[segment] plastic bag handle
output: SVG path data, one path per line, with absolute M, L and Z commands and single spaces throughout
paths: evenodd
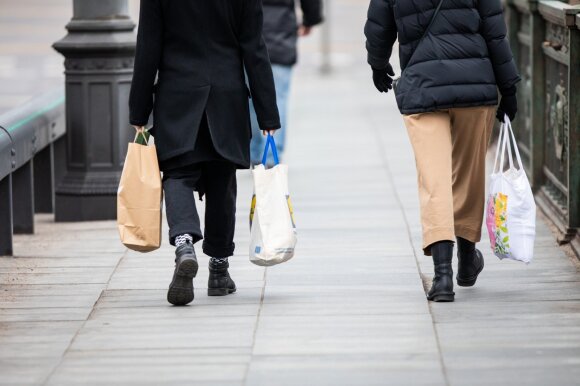
M 523 164 L 521 158 L 521 157 L 517 143 L 512 127 L 511 122 L 507 116 L 506 114 L 506 120 L 510 135 L 513 143 L 513 147 L 516 155 L 516 159 L 518 163 L 519 169 L 523 169 Z
M 502 123 L 500 130 L 500 145 L 498 145 L 498 153 L 496 153 L 496 158 L 493 171 L 494 173 L 503 171 L 505 162 L 505 154 L 507 150 L 508 155 L 509 169 L 515 169 L 513 160 L 512 149 L 512 143 L 514 148 L 516 155 L 519 167 L 522 168 L 521 158 L 513 132 L 509 118 L 506 114 L 504 118 L 504 123 Z M 500 166 L 498 171 L 497 169 L 497 157 L 500 150 L 501 151 Z
M 492 173 L 496 173 L 498 162 L 503 145 L 504 132 L 504 130 L 505 132 L 503 123 L 500 127 L 500 131 L 496 150 L 496 154 L 493 168 Z
M 513 158 L 512 153 L 512 148 L 511 139 L 509 133 L 509 129 L 507 128 L 507 124 L 505 124 L 506 130 L 505 128 L 504 135 L 504 145 L 502 151 L 502 156 L 501 169 L 503 172 L 504 162 L 504 155 L 507 151 L 509 166 L 508 170 L 510 170 L 514 168 Z
M 505 163 L 505 154 L 507 146 L 507 139 L 509 138 L 509 134 L 507 132 L 507 126 L 503 122 L 500 127 L 500 134 L 498 142 L 496 158 L 494 165 L 493 173 L 499 173 L 503 172 Z M 499 169 L 497 166 L 497 162 L 499 158 Z
M 279 165 L 279 159 L 275 142 L 274 137 L 270 134 L 268 134 L 263 156 L 262 160 L 262 164 L 265 165 L 267 164 L 268 149 L 271 148 L 273 157 L 274 159 L 275 165 Z

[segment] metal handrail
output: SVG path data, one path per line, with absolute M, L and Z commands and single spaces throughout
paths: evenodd
M 0 132 L 0 180 L 7 176 L 27 162 L 38 152 L 65 134 L 64 89 L 59 89 L 44 94 L 4 114 L 0 115 L 0 125 L 6 128 L 8 133 Z M 7 135 L 9 132 L 12 137 L 13 143 Z
M 66 131 L 65 118 L 65 99 L 63 88 L 39 96 L 24 104 L 0 116 L 0 255 L 12 255 L 12 234 L 17 233 L 34 233 L 34 212 L 52 212 L 54 208 L 54 187 L 59 174 L 58 170 L 66 158 L 65 141 L 64 135 Z

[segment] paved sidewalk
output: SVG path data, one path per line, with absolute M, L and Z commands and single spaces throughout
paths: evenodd
M 364 55 L 361 31 L 367 1 L 334 0 L 335 69 L 331 76 L 321 77 L 314 66 L 317 57 L 305 57 L 293 87 L 289 145 L 290 184 L 299 232 L 298 254 L 291 262 L 266 269 L 248 263 L 248 215 L 251 192 L 250 172 L 239 172 L 237 255 L 231 260 L 232 274 L 239 287 L 237 294 L 220 299 L 206 297 L 207 257 L 200 256 L 201 267 L 196 282 L 196 301 L 190 307 L 172 307 L 164 300 L 173 269 L 172 248 L 166 245 L 149 255 L 126 251 L 119 242 L 114 222 L 55 224 L 50 216 L 37 216 L 37 235 L 15 237 L 15 258 L 0 257 L 0 385 L 322 385 L 580 385 L 580 271 L 558 247 L 544 222 L 538 221 L 536 260 L 530 265 L 499 261 L 491 255 L 487 241 L 481 243 L 487 265 L 475 288 L 456 288 L 456 303 L 432 305 L 425 300 L 423 283 L 431 279 L 432 265 L 420 252 L 420 231 L 413 155 L 392 95 L 379 95 L 373 88 Z M 304 53 L 315 52 L 316 36 L 305 43 Z

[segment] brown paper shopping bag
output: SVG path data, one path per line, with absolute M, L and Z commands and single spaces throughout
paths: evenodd
M 117 195 L 117 222 L 121 240 L 124 245 L 130 249 L 141 252 L 148 252 L 159 248 L 161 243 L 162 201 L 162 184 L 155 146 L 147 143 L 147 133 L 141 131 L 137 133 L 134 143 L 129 143 L 128 149 Z M 136 143 L 139 136 L 143 137 L 145 145 Z

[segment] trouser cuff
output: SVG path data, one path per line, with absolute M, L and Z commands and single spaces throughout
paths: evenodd
M 435 243 L 441 241 L 448 241 L 455 242 L 455 234 L 453 228 L 444 227 L 446 228 L 435 228 L 424 232 L 423 237 L 423 251 L 425 256 L 431 256 L 430 246 Z
M 469 228 L 471 227 L 461 226 L 455 226 L 455 233 L 456 237 L 460 237 L 474 243 L 478 243 L 481 239 L 481 228 L 477 229 Z
M 215 258 L 223 258 L 233 256 L 235 248 L 235 244 L 231 242 L 231 245 L 225 247 L 221 246 L 213 245 L 205 239 L 203 245 L 203 252 L 208 256 Z

